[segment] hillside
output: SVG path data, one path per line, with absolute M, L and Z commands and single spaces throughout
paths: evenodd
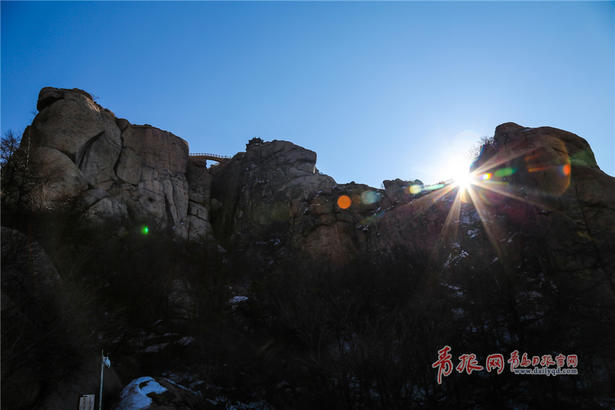
M 395 179 L 378 188 L 356 183 L 340 184 L 317 170 L 317 153 L 287 141 L 250 140 L 244 151 L 209 167 L 202 157 L 191 156 L 188 141 L 150 125 L 135 125 L 97 104 L 86 91 L 48 88 L 41 89 L 34 121 L 23 133 L 20 147 L 2 171 L 2 405 L 17 409 L 75 409 L 81 394 L 98 392 L 97 358 L 103 348 L 113 364 L 106 372 L 105 408 L 138 408 L 128 402 L 141 394 L 150 409 L 235 408 L 549 408 L 611 408 L 615 402 L 615 179 L 601 171 L 585 138 L 551 127 L 528 128 L 512 123 L 501 124 L 480 150 L 467 185 L 447 181 L 433 185 Z M 578 356 L 577 375 L 537 376 L 515 374 L 507 362 L 502 372 L 453 372 L 438 383 L 434 364 L 444 346 L 451 346 L 454 364 L 462 353 L 474 353 L 482 365 L 489 354 L 541 356 Z

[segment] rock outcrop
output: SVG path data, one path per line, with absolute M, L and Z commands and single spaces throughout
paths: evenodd
M 211 235 L 211 229 L 203 206 L 207 204 L 208 182 L 207 170 L 194 164 L 189 168 L 188 143 L 182 139 L 170 133 L 148 125 L 133 125 L 97 104 L 87 92 L 75 89 L 43 88 L 40 93 L 37 106 L 39 113 L 24 133 L 18 155 L 21 159 L 21 167 L 13 167 L 21 184 L 6 188 L 6 202 L 34 210 L 55 210 L 71 208 L 91 222 L 107 220 L 141 222 L 162 229 L 172 229 L 182 238 L 203 239 Z M 190 192 L 188 178 L 196 179 L 201 187 Z
M 239 153 L 229 161 L 213 170 L 212 201 L 220 205 L 211 211 L 215 235 L 223 245 L 235 249 L 250 250 L 250 257 L 262 255 L 265 248 L 272 248 L 278 256 L 290 256 L 297 258 L 319 259 L 322 263 L 336 265 L 348 262 L 365 248 L 363 231 L 366 226 L 366 219 L 381 206 L 382 191 L 364 185 L 352 183 L 338 185 L 331 177 L 316 172 L 316 153 L 285 141 L 273 141 L 248 145 L 246 153 Z M 347 208 L 340 207 L 338 201 L 340 197 L 346 197 L 349 203 Z
M 18 182 L 4 188 L 4 202 L 32 209 L 51 210 L 71 206 L 88 221 L 114 220 L 148 224 L 163 229 L 172 229 L 178 237 L 200 241 L 215 238 L 223 247 L 260 255 L 264 266 L 277 257 L 304 257 L 342 265 L 362 253 L 376 257 L 395 249 L 431 252 L 442 243 L 442 233 L 455 197 L 450 185 L 442 190 L 424 186 L 421 181 L 384 181 L 384 191 L 355 183 L 339 184 L 316 170 L 316 153 L 285 141 L 266 142 L 254 138 L 246 147 L 246 151 L 215 167 L 206 168 L 202 161 L 189 157 L 188 143 L 177 136 L 148 125 L 133 125 L 97 104 L 88 93 L 80 90 L 43 88 L 37 106 L 39 113 L 24 134 L 19 153 L 23 167 L 14 167 Z M 566 249 L 586 248 L 593 258 L 576 267 L 599 265 L 607 271 L 614 267 L 613 236 L 613 179 L 599 170 L 587 141 L 571 133 L 548 127 L 530 129 L 508 122 L 497 127 L 494 137 L 483 149 L 474 166 L 474 173 L 493 176 L 490 180 L 475 184 L 476 201 L 480 200 L 485 213 L 525 215 L 525 220 L 515 220 L 545 230 L 535 234 L 551 237 L 554 261 L 568 269 L 575 257 L 560 255 Z M 341 197 L 349 206 L 338 204 Z M 562 229 L 575 235 L 564 235 Z
M 265 142 L 256 138 L 246 145 L 246 151 L 215 167 L 206 168 L 202 161 L 189 157 L 188 143 L 177 136 L 148 125 L 133 125 L 97 104 L 88 93 L 80 90 L 43 88 L 37 106 L 39 113 L 24 134 L 19 154 L 23 167 L 13 167 L 17 182 L 3 188 L 5 203 L 33 209 L 52 210 L 71 206 L 87 221 L 111 220 L 145 224 L 174 231 L 178 237 L 199 241 L 215 238 L 224 247 L 261 255 L 264 248 L 272 250 L 260 262 L 271 263 L 271 257 L 298 256 L 342 264 L 361 254 L 379 255 L 398 248 L 429 251 L 431 244 L 441 243 L 442 231 L 454 198 L 438 189 L 431 191 L 420 181 L 384 181 L 384 191 L 355 183 L 339 184 L 316 170 L 316 153 L 285 141 Z M 573 237 L 587 247 L 607 270 L 613 266 L 612 238 L 613 214 L 613 179 L 600 171 L 587 142 L 574 134 L 548 127 L 532 129 L 508 123 L 500 125 L 474 165 L 475 173 L 494 175 L 486 184 L 498 181 L 506 185 L 505 192 L 476 187 L 480 197 L 487 197 L 484 208 L 499 213 L 502 207 L 522 214 L 532 213 L 529 203 L 549 214 L 549 221 L 566 216 L 566 221 L 549 222 L 550 226 L 565 226 L 577 233 Z M 558 242 L 552 249 L 582 246 L 577 242 L 564 245 Z M 349 198 L 348 208 L 337 204 L 341 197 Z
M 591 272 L 602 280 L 607 277 L 611 287 L 613 279 L 608 272 L 615 272 L 615 229 L 615 179 L 599 170 L 589 145 L 584 139 L 568 132 L 549 127 L 527 128 L 508 122 L 498 127 L 491 142 L 487 144 L 473 166 L 474 181 L 469 190 L 456 201 L 458 189 L 444 188 L 383 213 L 373 224 L 370 251 L 374 256 L 399 248 L 409 252 L 421 251 L 431 256 L 447 248 L 447 241 L 469 249 L 480 249 L 485 261 L 500 257 L 510 248 L 509 254 L 519 256 L 521 250 L 539 247 L 545 259 L 544 266 L 553 271 L 575 272 L 578 276 L 586 276 Z M 480 232 L 485 242 L 475 239 Z M 489 240 L 499 246 L 489 245 Z
M 530 225 L 544 241 L 542 245 L 556 271 L 575 272 L 582 276 L 589 271 L 601 271 L 610 277 L 609 282 L 615 291 L 613 279 L 610 273 L 615 271 L 615 179 L 601 171 L 596 162 L 592 151 L 586 140 L 572 133 L 549 127 L 525 128 L 513 123 L 506 123 L 497 127 L 493 140 L 494 155 L 486 152 L 479 156 L 474 166 L 479 173 L 491 172 L 498 179 L 510 187 L 506 193 L 514 195 L 513 199 L 493 198 L 503 204 L 494 207 L 494 211 L 508 216 L 509 220 L 516 225 Z M 523 218 L 529 212 L 536 212 L 535 216 Z M 498 178 L 498 171 L 503 175 Z
M 96 346 L 106 342 L 119 349 L 128 365 L 116 367 L 129 380 L 143 373 L 136 362 L 193 354 L 216 355 L 208 339 L 218 331 L 218 324 L 237 321 L 229 341 L 253 336 L 269 325 L 267 292 L 258 291 L 259 282 L 289 284 L 297 277 L 298 286 L 280 309 L 283 324 L 295 330 L 292 303 L 310 302 L 323 286 L 311 287 L 308 271 L 326 272 L 325 281 L 354 269 L 327 298 L 335 302 L 331 310 L 303 312 L 308 336 L 300 342 L 321 352 L 321 339 L 337 335 L 341 322 L 349 333 L 335 342 L 340 357 L 361 359 L 368 350 L 370 338 L 359 340 L 364 316 L 382 308 L 383 315 L 372 317 L 394 321 L 366 333 L 378 341 L 384 329 L 397 347 L 397 326 L 412 320 L 422 333 L 414 339 L 415 328 L 407 331 L 403 348 L 437 349 L 423 340 L 434 329 L 432 336 L 459 335 L 474 343 L 485 337 L 493 343 L 484 347 L 575 352 L 587 359 L 583 381 L 574 383 L 595 387 L 594 397 L 606 397 L 615 375 L 611 353 L 601 351 L 595 336 L 612 327 L 615 293 L 615 179 L 600 170 L 587 141 L 572 133 L 548 127 L 526 128 L 511 122 L 498 126 L 473 165 L 469 187 L 461 187 L 450 181 L 431 185 L 400 179 L 383 182 L 384 190 L 357 183 L 340 184 L 316 169 L 316 153 L 286 141 L 251 139 L 244 152 L 208 169 L 202 159 L 189 156 L 188 144 L 177 136 L 148 125 L 133 125 L 100 106 L 85 91 L 44 88 L 38 99 L 39 113 L 25 132 L 19 150 L 2 171 L 2 208 L 22 210 L 28 229 L 41 214 L 61 224 L 75 219 L 52 217 L 66 210 L 87 226 L 111 220 L 118 228 L 145 224 L 173 234 L 168 236 L 115 235 L 104 254 L 98 237 L 79 247 L 85 236 L 63 236 L 74 248 L 48 253 L 57 258 L 59 274 L 41 247 L 19 232 L 2 228 L 2 311 L 3 401 L 10 407 L 62 408 L 96 384 L 96 359 L 61 335 L 79 326 L 66 320 L 62 270 L 73 272 L 72 283 L 102 299 L 99 314 L 104 323 L 112 316 L 152 322 L 157 334 L 141 329 L 102 329 L 87 335 Z M 159 376 L 134 380 L 125 388 L 118 408 L 132 408 L 139 399 L 150 408 L 192 408 L 203 398 L 213 406 L 226 404 L 218 395 L 199 397 L 198 393 Z M 21 339 L 41 344 L 40 334 L 53 335 L 44 340 L 62 348 L 61 357 L 80 356 L 80 361 L 66 365 L 65 383 L 51 387 L 42 377 L 54 367 L 42 350 L 26 351 L 21 368 Z M 371 295 L 346 299 L 357 276 L 380 273 L 379 305 L 370 305 Z M 355 311 L 353 325 L 343 316 L 320 333 L 313 332 L 337 310 L 337 301 Z M 258 350 L 258 358 L 277 336 L 276 326 L 260 343 L 233 344 Z M 395 285 L 411 278 L 399 300 L 388 302 Z M 271 305 L 278 305 L 290 285 L 272 291 Z M 117 400 L 119 379 L 110 371 L 110 394 Z M 224 292 L 238 285 L 240 302 L 230 302 Z M 205 330 L 191 322 L 210 317 L 215 326 Z M 103 265 L 91 282 L 79 276 Z M 87 254 L 72 263 L 79 249 L 102 256 L 100 260 Z M 347 356 L 346 345 L 356 340 L 356 356 Z M 54 243 L 56 233 L 39 232 L 41 238 Z M 414 381 L 430 388 L 420 369 Z M 190 334 L 167 330 L 166 326 L 190 328 Z M 253 324 L 247 320 L 250 306 L 257 306 Z M 413 391 L 407 398 L 426 405 Z M 368 380 L 361 388 L 369 392 L 375 384 Z M 404 355 L 389 356 L 392 367 Z M 121 263 L 106 263 L 120 253 Z M 292 281 L 275 282 L 287 273 Z M 403 376 L 397 388 L 410 385 Z M 256 373 L 240 373 L 247 381 Z M 369 363 L 383 363 L 383 355 Z M 176 241 L 177 236 L 197 243 Z M 319 360 L 336 360 L 333 354 Z M 117 301 L 105 300 L 120 293 Z

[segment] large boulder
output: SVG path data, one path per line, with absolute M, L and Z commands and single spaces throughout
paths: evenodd
M 544 250 L 557 270 L 577 273 L 583 276 L 588 271 L 602 271 L 605 275 L 615 270 L 615 179 L 600 170 L 590 147 L 586 140 L 572 133 L 550 127 L 526 128 L 513 123 L 508 123 L 497 126 L 493 140 L 495 153 L 484 153 L 479 156 L 473 168 L 478 174 L 489 173 L 503 185 L 508 198 L 505 202 L 495 197 L 494 202 L 503 202 L 496 208 L 502 213 L 510 215 L 522 208 L 531 208 L 538 211 L 532 226 L 536 234 L 545 238 Z M 487 189 L 491 186 L 486 183 L 478 187 L 487 195 L 498 196 L 497 192 Z M 512 221 L 519 224 L 528 222 L 518 217 Z M 613 287 L 613 279 L 609 280 Z
M 453 184 L 418 198 L 405 205 L 391 208 L 373 221 L 370 251 L 377 255 L 399 248 L 412 252 L 420 251 L 430 256 L 443 250 L 446 240 L 462 244 L 476 241 L 463 233 L 476 229 L 488 230 L 492 242 L 502 243 L 499 250 L 508 247 L 510 235 L 523 231 L 536 240 L 540 238 L 541 244 L 552 269 L 580 273 L 589 271 L 614 272 L 615 236 L 615 179 L 602 172 L 598 167 L 588 143 L 582 138 L 571 133 L 550 127 L 528 128 L 507 122 L 497 127 L 494 137 L 486 143 L 473 166 L 474 183 L 468 193 L 460 193 L 457 203 L 458 190 Z M 454 231 L 461 236 L 454 238 L 445 238 Z
M 132 125 L 127 120 L 116 118 L 113 113 L 97 104 L 87 92 L 76 89 L 61 89 L 46 87 L 41 90 L 37 106 L 39 113 L 25 132 L 15 160 L 2 174 L 9 174 L 10 178 L 3 177 L 3 205 L 38 211 L 50 211 L 68 209 L 81 215 L 86 220 L 93 223 L 109 220 L 126 223 L 146 223 L 161 229 L 172 229 L 177 236 L 201 241 L 211 237 L 207 208 L 209 188 L 195 185 L 209 184 L 209 180 L 200 176 L 194 165 L 188 170 L 188 143 L 169 132 L 147 125 Z M 188 172 L 195 186 L 189 187 Z
M 166 378 L 161 378 L 157 380 L 151 377 L 144 376 L 135 379 L 125 386 L 121 393 L 121 398 L 115 410 L 187 410 L 195 408 L 200 404 L 200 395 L 193 391 Z
M 295 219 L 305 211 L 311 198 L 319 191 L 330 191 L 336 183 L 331 177 L 317 173 L 315 169 L 316 153 L 288 142 L 276 140 L 271 142 L 249 145 L 246 152 L 235 155 L 232 160 L 213 168 L 212 196 L 221 206 L 214 213 L 214 228 L 218 239 L 225 245 L 244 246 L 255 240 L 266 240 L 287 235 Z
M 213 177 L 211 209 L 215 235 L 220 242 L 231 249 L 239 250 L 250 258 L 253 266 L 268 267 L 279 258 L 294 260 L 296 264 L 318 260 L 323 266 L 340 267 L 367 251 L 369 225 L 384 209 L 392 206 L 392 200 L 385 196 L 385 191 L 357 183 L 337 184 L 331 177 L 319 173 L 316 168 L 316 153 L 286 141 L 248 143 L 246 152 L 237 154 L 229 161 L 211 169 Z

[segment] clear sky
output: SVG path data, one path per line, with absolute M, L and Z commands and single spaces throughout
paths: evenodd
M 86 89 L 115 114 L 137 124 L 147 123 L 170 131 L 190 142 L 191 152 L 210 152 L 228 155 L 244 150 L 248 138 L 285 139 L 318 152 L 318 168 L 342 183 L 353 180 L 379 187 L 383 179 L 420 179 L 427 183 L 453 177 L 454 167 L 483 136 L 491 136 L 496 125 L 510 121 L 531 127 L 547 125 L 571 131 L 589 140 L 602 170 L 615 176 L 615 2 L 498 2 L 392 2 L 314 2 L 184 2 L 20 3 L 1 2 L 1 129 L 23 130 L 33 118 L 38 91 L 45 86 Z

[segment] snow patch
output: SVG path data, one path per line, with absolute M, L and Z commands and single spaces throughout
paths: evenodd
M 182 337 L 177 343 L 183 346 L 188 346 L 188 345 L 193 343 L 195 339 L 193 338 L 195 337 L 188 336 L 184 336 L 186 337 Z
M 233 304 L 237 304 L 248 300 L 248 297 L 246 296 L 235 296 L 230 299 L 229 298 L 229 303 L 233 305 Z
M 147 408 L 152 404 L 152 400 L 147 394 L 159 394 L 164 393 L 167 389 L 163 387 L 151 377 L 141 377 L 131 381 L 122 391 L 120 396 L 121 398 L 120 402 L 116 408 L 116 410 L 138 410 Z
M 469 229 L 471 230 L 467 230 L 467 234 L 471 239 L 476 238 L 479 234 L 479 230 L 477 229 Z
M 443 267 L 448 268 L 452 265 L 457 265 L 458 262 L 462 259 L 466 258 L 470 254 L 468 252 L 462 249 L 461 250 L 458 255 L 455 256 L 451 253 L 450 252 L 446 260 Z

